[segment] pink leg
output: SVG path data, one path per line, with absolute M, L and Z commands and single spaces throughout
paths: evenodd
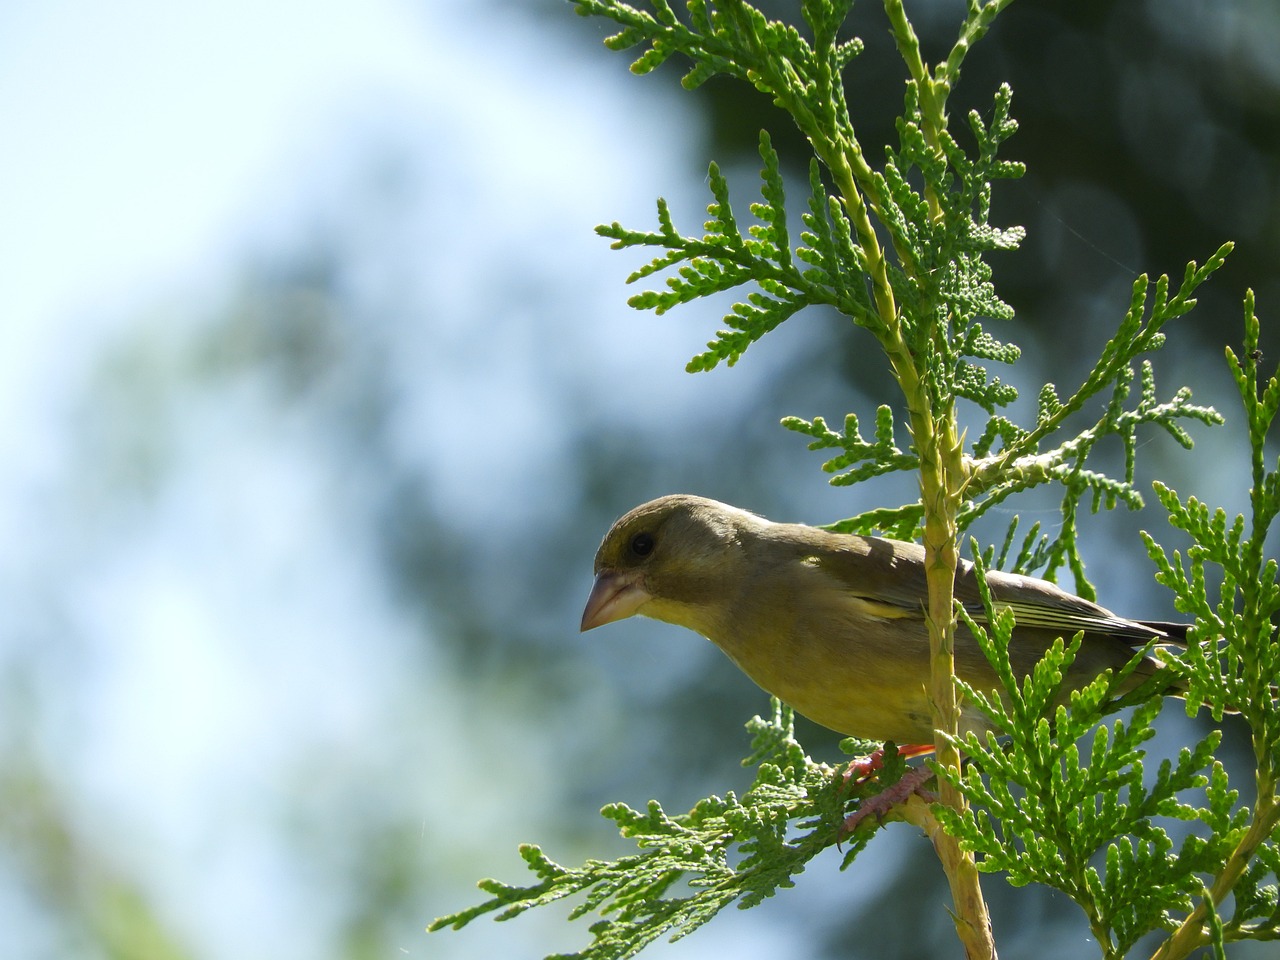
M 844 820 L 840 833 L 841 838 L 852 834 L 863 821 L 871 817 L 879 820 L 914 794 L 918 794 L 925 799 L 931 801 L 935 798 L 921 788 L 935 775 L 929 768 L 922 766 L 908 769 L 896 783 L 876 795 L 863 800 L 857 809 Z M 857 782 L 862 783 L 871 776 L 867 773 Z M 868 758 L 869 763 L 876 758 Z
M 884 766 L 883 756 L 885 751 L 880 748 L 867 757 L 853 760 L 849 765 L 844 775 L 846 783 L 853 781 L 855 787 L 867 781 Z M 911 758 L 933 752 L 934 745 L 910 744 L 898 745 L 898 754 L 904 758 Z

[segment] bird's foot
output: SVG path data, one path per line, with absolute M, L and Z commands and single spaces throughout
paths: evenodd
M 918 795 L 927 802 L 935 801 L 937 796 L 921 788 L 934 776 L 934 772 L 925 766 L 909 768 L 897 782 L 876 795 L 863 800 L 855 811 L 844 819 L 840 833 L 841 838 L 852 834 L 862 822 L 872 817 L 879 821 L 914 795 Z M 874 755 L 866 760 L 872 762 L 878 760 L 879 766 L 883 766 L 883 760 Z M 865 774 L 858 783 L 865 782 L 871 774 Z
M 878 749 L 868 756 L 851 761 L 844 774 L 845 782 L 855 788 L 871 780 L 884 766 L 884 749 Z M 896 747 L 899 757 L 911 758 L 929 753 L 934 750 L 934 745 L 907 744 Z

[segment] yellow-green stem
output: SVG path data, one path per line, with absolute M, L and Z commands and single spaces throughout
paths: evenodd
M 958 770 L 961 758 L 947 737 L 957 732 L 959 711 L 954 684 L 954 576 L 958 564 L 956 514 L 966 469 L 956 429 L 954 409 L 934 410 L 919 363 L 905 337 L 895 298 L 889 279 L 886 258 L 875 231 L 861 185 L 872 181 L 858 145 L 809 130 L 811 142 L 831 172 L 861 247 L 872 283 L 877 319 L 876 334 L 889 359 L 908 406 L 914 443 L 921 460 L 921 490 L 925 511 L 925 541 L 929 599 L 926 613 L 930 626 L 931 672 L 929 694 L 932 703 L 937 759 L 942 765 Z M 930 835 L 952 892 L 954 924 L 969 960 L 996 960 L 989 918 L 974 857 L 962 850 L 957 839 L 940 829 L 930 829 Z M 941 801 L 961 813 L 967 805 L 962 794 L 947 783 L 941 784 Z
M 954 684 L 954 579 L 958 562 L 956 521 L 957 492 L 962 472 L 961 450 L 951 410 L 940 416 L 930 410 L 921 385 L 918 399 L 926 400 L 923 411 L 913 405 L 912 424 L 917 450 L 921 458 L 921 494 L 925 509 L 924 544 L 926 551 L 931 664 L 929 694 L 933 712 L 937 762 L 958 771 L 961 757 L 949 738 L 957 733 L 960 711 Z M 974 857 L 962 850 L 957 839 L 942 831 L 932 839 L 952 891 L 956 930 L 970 960 L 994 960 L 996 955 L 989 918 Z M 966 809 L 965 796 L 945 780 L 940 785 L 940 801 L 958 811 Z

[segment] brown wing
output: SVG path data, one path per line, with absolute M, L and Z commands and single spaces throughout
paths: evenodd
M 804 538 L 815 551 L 815 560 L 854 595 L 883 607 L 886 616 L 896 607 L 900 616 L 922 616 L 927 598 L 927 584 L 924 569 L 924 548 L 917 544 L 878 538 L 834 534 L 813 530 L 813 535 Z M 1012 609 L 1019 627 L 1041 629 L 1067 636 L 1081 630 L 1125 640 L 1138 647 L 1156 637 L 1166 641 L 1185 642 L 1186 625 L 1136 621 L 1117 616 L 1105 608 L 1070 593 L 1043 579 L 989 570 L 986 581 L 996 604 Z M 955 597 L 978 623 L 986 620 L 972 563 L 961 561 L 955 584 Z

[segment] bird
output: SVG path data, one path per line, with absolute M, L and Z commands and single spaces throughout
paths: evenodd
M 913 746 L 914 754 L 928 751 L 935 739 L 928 690 L 930 670 L 925 549 L 918 543 L 836 532 L 802 524 L 773 522 L 743 509 L 695 495 L 673 493 L 637 506 L 612 524 L 595 555 L 594 580 L 580 623 L 584 632 L 637 614 L 691 629 L 714 643 L 757 685 L 814 722 L 849 737 Z M 1083 631 L 1082 645 L 1064 675 L 1059 702 L 1109 669 L 1117 672 L 1148 644 L 1185 645 L 1187 625 L 1123 618 L 1044 579 L 992 570 L 985 575 L 994 606 L 1013 608 L 1016 624 L 1008 651 L 1015 676 L 1026 676 L 1055 640 Z M 959 621 L 954 636 L 955 673 L 977 691 L 999 692 L 1001 683 L 969 629 Z M 960 560 L 954 583 L 954 598 L 979 622 L 985 617 L 973 563 Z M 1121 695 L 1167 669 L 1149 651 L 1115 691 Z M 969 700 L 960 709 L 958 734 L 983 734 L 993 728 Z

